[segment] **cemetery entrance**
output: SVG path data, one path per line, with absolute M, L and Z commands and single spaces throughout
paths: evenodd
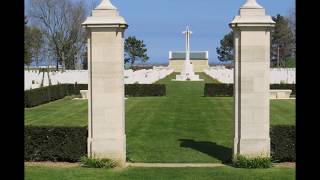
M 88 30 L 89 84 L 89 124 L 88 151 L 89 155 L 101 158 L 117 159 L 123 166 L 126 161 L 126 155 L 131 153 L 126 151 L 125 116 L 124 81 L 123 69 L 124 39 L 124 32 L 128 26 L 124 18 L 120 16 L 117 8 L 113 6 L 109 0 L 104 0 L 92 11 L 92 15 L 82 24 Z M 248 0 L 240 9 L 240 14 L 229 24 L 235 33 L 235 73 L 234 122 L 235 127 L 231 129 L 221 126 L 220 135 L 226 134 L 222 131 L 234 132 L 233 154 L 239 154 L 249 156 L 270 156 L 269 119 L 269 78 L 270 46 L 270 31 L 274 24 L 270 16 L 266 16 L 265 9 L 254 0 Z M 203 121 L 206 117 L 213 118 L 215 117 L 204 113 L 204 108 L 217 108 L 212 104 L 202 105 L 206 103 L 200 100 L 196 101 L 188 90 L 201 87 L 201 84 L 177 85 L 174 93 L 174 83 L 170 91 L 170 83 L 168 82 L 168 95 L 172 94 L 177 99 L 182 100 L 169 102 L 170 97 L 162 99 L 168 100 L 166 108 L 171 108 L 160 112 L 159 117 L 173 110 L 185 110 L 179 113 L 181 123 L 169 118 L 165 119 L 157 119 L 157 126 L 150 128 L 155 131 L 164 124 L 177 123 L 172 125 L 171 134 L 177 133 L 174 127 L 189 128 L 187 123 L 203 123 L 199 126 L 194 126 L 187 131 L 210 131 L 210 121 Z M 197 149 L 199 153 L 223 157 L 219 152 L 226 151 L 221 144 L 229 142 L 212 142 L 212 134 L 208 133 L 202 137 L 209 138 L 207 142 L 185 135 L 186 139 L 178 139 L 180 145 L 192 149 Z M 191 155 L 184 151 L 166 152 L 173 160 L 178 154 L 187 157 Z M 154 137 L 147 137 L 152 141 L 156 142 L 158 136 L 169 136 L 164 132 Z M 220 122 L 229 121 L 225 118 L 221 117 Z M 162 142 L 162 149 L 166 148 L 167 144 Z M 146 116 L 155 116 L 150 111 Z M 146 127 L 137 125 L 137 129 Z M 221 112 L 225 111 L 226 107 L 220 109 Z M 148 146 L 140 148 L 148 149 Z M 183 107 L 188 105 L 188 109 Z M 185 96 L 181 97 L 184 92 Z

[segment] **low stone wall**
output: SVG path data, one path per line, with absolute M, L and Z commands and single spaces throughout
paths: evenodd
M 80 92 L 82 99 L 88 99 L 88 90 L 80 90 Z
M 209 68 L 208 60 L 190 60 L 193 65 L 195 73 L 196 72 L 204 72 L 204 70 Z M 169 62 L 169 66 L 167 67 L 174 69 L 174 72 L 181 72 L 183 68 L 184 64 L 185 61 L 183 60 L 170 60 Z
M 292 90 L 284 90 L 281 89 L 277 90 L 270 90 L 270 99 L 290 99 L 290 96 L 292 92 Z

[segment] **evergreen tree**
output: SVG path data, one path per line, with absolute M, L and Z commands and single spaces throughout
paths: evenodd
M 217 53 L 218 55 L 218 59 L 223 62 L 225 61 L 229 61 L 234 60 L 234 35 L 233 30 L 226 35 L 224 37 L 220 42 L 220 47 L 216 48 Z
M 145 62 L 149 59 L 149 58 L 146 53 L 147 53 L 146 45 L 144 44 L 143 40 L 137 40 L 135 36 L 131 37 L 131 36 L 125 40 L 125 44 L 124 48 L 125 52 L 125 63 L 130 63 L 131 67 L 132 67 L 134 63 L 138 60 L 139 60 L 144 63 Z
M 295 40 L 294 36 L 295 28 L 292 27 L 294 23 L 289 23 L 289 18 L 287 18 L 278 14 L 277 16 L 271 18 L 277 23 L 271 32 L 271 64 L 277 64 L 278 58 L 279 56 L 279 65 L 286 66 L 286 60 L 291 59 L 295 56 Z M 220 47 L 217 48 L 218 59 L 223 62 L 226 61 L 234 60 L 234 39 L 233 30 L 226 35 L 224 37 L 220 42 Z

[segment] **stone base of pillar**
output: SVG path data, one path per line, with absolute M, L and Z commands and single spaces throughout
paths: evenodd
M 239 144 L 236 141 L 234 144 L 236 149 L 235 149 L 234 153 L 236 153 L 235 155 L 239 154 L 250 158 L 251 157 L 270 157 L 270 138 L 266 139 L 240 139 Z
M 92 138 L 94 139 L 88 138 L 88 156 L 91 157 L 102 159 L 104 158 L 109 159 L 116 161 L 120 168 L 121 167 L 125 167 L 126 161 L 126 138 L 125 136 L 122 138 Z

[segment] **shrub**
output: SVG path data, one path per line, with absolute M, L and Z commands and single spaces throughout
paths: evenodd
M 130 67 L 133 71 L 136 71 L 146 69 L 153 69 L 153 66 L 151 65 L 134 65 Z
M 25 91 L 24 93 L 24 97 L 25 107 L 32 107 L 43 104 L 63 98 L 70 95 L 80 95 L 80 90 L 84 89 L 88 89 L 88 85 L 86 84 L 59 84 L 57 85 L 50 86 L 29 90 Z
M 24 133 L 24 141 L 25 145 L 24 156 L 26 161 L 52 161 L 75 162 L 79 161 L 81 157 L 87 153 L 87 128 L 71 127 L 44 127 L 26 126 Z
M 166 94 L 166 86 L 163 84 L 126 84 L 125 87 L 125 95 L 128 96 L 136 97 L 151 96 L 165 96 Z
M 233 96 L 233 84 L 207 84 L 206 82 L 204 90 L 204 96 Z
M 289 68 L 295 68 L 296 66 L 296 58 L 295 57 L 291 57 L 286 59 L 285 59 L 284 63 L 284 67 Z
M 85 156 L 84 155 L 81 159 L 81 164 L 83 167 L 94 168 L 113 168 L 117 166 L 117 163 L 115 161 L 108 159 L 103 159 L 89 158 Z
M 295 162 L 296 160 L 296 153 L 295 149 L 296 133 L 295 126 L 293 125 L 274 125 L 276 126 L 271 126 L 270 132 L 271 144 L 271 154 L 272 158 L 274 161 L 283 162 Z
M 234 161 L 234 166 L 240 168 L 268 168 L 272 167 L 272 165 L 271 158 L 267 157 L 262 157 L 248 158 L 244 156 L 238 155 Z

